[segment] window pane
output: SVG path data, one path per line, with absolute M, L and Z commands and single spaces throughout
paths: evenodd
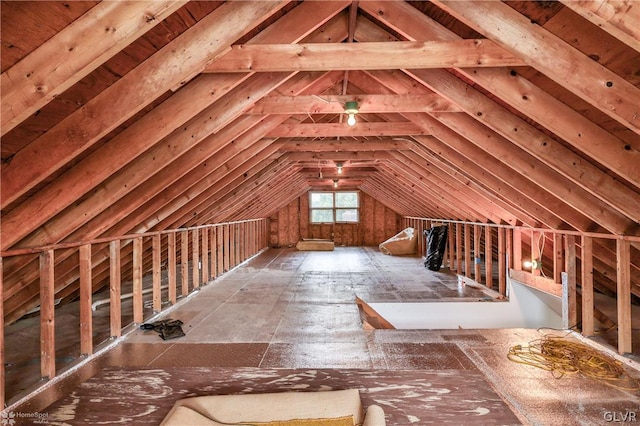
M 333 222 L 333 210 L 327 210 L 323 209 L 321 210 L 317 209 L 313 209 L 312 211 L 311 209 L 311 222 L 314 223 L 322 223 Z
M 336 209 L 336 222 L 358 222 L 358 209 Z
M 310 207 L 313 208 L 333 208 L 333 193 L 329 192 L 311 192 Z
M 358 192 L 335 192 L 336 200 L 336 207 L 347 207 L 358 208 Z

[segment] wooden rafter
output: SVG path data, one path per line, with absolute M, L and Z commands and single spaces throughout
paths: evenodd
M 640 53 L 640 50 L 640 12 L 640 8 L 635 0 L 603 0 L 599 1 L 577 0 L 562 0 L 563 5 L 571 9 Z
M 184 5 L 187 1 L 147 1 L 143 2 L 101 2 L 1 75 L 2 107 L 1 135 L 5 134 L 17 125 L 120 51 L 124 47 L 161 22 L 165 18 Z M 102 25 L 95 25 L 98 20 Z
M 566 42 L 538 25 L 532 25 L 530 20 L 502 2 L 486 1 L 464 1 L 432 0 L 436 5 L 521 58 L 529 65 L 535 68 L 614 119 L 640 135 L 640 115 L 637 101 L 640 97 L 640 90 L 622 78 L 574 48 Z
M 44 180 L 57 169 L 72 159 L 83 150 L 88 148 L 166 91 L 179 86 L 182 81 L 189 79 L 215 57 L 225 51 L 229 45 L 279 9 L 287 2 L 226 2 L 164 47 L 146 61 L 127 74 L 36 140 L 20 151 L 0 171 L 2 182 L 0 205 L 4 207 Z M 101 117 L 98 121 L 87 117 Z M 49 152 L 49 155 L 38 155 L 42 152 Z M 114 108 L 114 99 L 119 101 Z
M 589 119 L 538 87 L 512 69 L 460 68 L 456 70 L 473 82 L 501 98 L 532 119 L 549 129 L 569 143 L 633 184 L 640 185 L 640 170 L 635 166 L 640 160 L 640 151 L 605 130 Z M 403 2 L 370 1 L 363 4 L 363 8 L 385 24 L 393 28 L 412 40 L 422 40 L 432 38 L 443 40 L 451 40 L 460 39 L 457 35 Z M 368 30 L 365 34 L 380 33 L 380 28 L 362 17 L 359 28 Z M 385 33 L 384 37 L 390 36 Z
M 410 72 L 431 89 L 436 88 L 442 96 L 454 101 L 464 108 L 470 116 L 457 118 L 455 114 L 444 114 L 434 113 L 433 116 L 439 119 L 446 118 L 450 124 L 451 120 L 463 120 L 469 123 L 458 127 L 457 132 L 464 132 L 469 125 L 471 117 L 490 126 L 525 150 L 534 151 L 542 163 L 541 167 L 546 167 L 545 163 L 549 165 L 555 165 L 554 169 L 590 192 L 594 197 L 590 195 L 592 203 L 583 204 L 582 214 L 593 213 L 593 203 L 599 204 L 607 213 L 608 229 L 618 229 L 618 232 L 636 232 L 633 224 L 625 220 L 616 212 L 611 212 L 611 206 L 624 209 L 627 203 L 621 199 L 629 200 L 633 203 L 640 202 L 634 191 L 616 181 L 589 163 L 576 157 L 574 153 L 547 136 L 460 80 L 441 70 L 418 70 Z M 635 220 L 640 208 L 634 207 L 624 212 Z M 569 194 L 573 202 L 582 203 L 581 196 Z M 388 39 L 389 34 L 382 32 L 379 37 Z M 575 158 L 570 163 L 572 167 L 567 167 L 567 158 Z M 608 200 L 610 207 L 595 197 Z M 538 138 L 539 143 L 531 144 L 532 138 Z M 370 72 L 370 74 L 384 74 L 384 71 Z M 382 2 L 384 7 L 389 7 L 388 2 Z M 603 185 L 611 187 L 605 191 Z M 620 198 L 614 202 L 611 197 Z M 383 16 L 394 13 L 382 13 Z
M 247 79 L 249 75 L 205 75 L 197 78 L 169 99 L 133 125 L 113 138 L 108 145 L 101 148 L 25 202 L 3 217 L 3 226 L 0 232 L 2 236 L 2 247 L 8 247 L 28 229 L 24 225 L 25 221 L 29 223 L 32 230 L 43 224 L 114 173 L 120 171 L 135 158 L 131 168 L 142 167 L 141 160 L 151 161 L 159 169 L 164 167 L 155 157 L 157 153 L 140 156 L 157 142 L 170 135 L 172 131 L 187 122 L 199 113 L 206 123 L 208 117 L 214 117 L 218 123 L 226 124 L 224 117 L 232 117 L 253 103 L 256 87 L 246 90 L 241 102 L 231 103 L 235 106 L 230 108 L 224 103 L 215 105 L 221 98 Z M 340 11 L 340 2 L 332 2 L 319 10 L 315 8 L 313 14 L 308 13 L 310 5 L 301 5 L 301 11 L 311 17 L 304 20 L 310 27 L 297 27 L 295 32 L 288 33 L 291 42 L 309 34 L 309 28 L 316 28 Z M 285 16 L 266 29 L 254 41 L 284 41 L 282 31 L 292 25 L 292 22 L 301 23 L 301 16 L 297 14 Z M 329 33 L 338 38 L 341 33 Z M 166 158 L 175 158 L 175 153 L 171 154 Z M 193 142 L 188 134 L 188 144 Z M 237 108 L 244 103 L 245 108 Z M 131 182 L 126 187 L 132 189 Z M 201 96 L 206 92 L 210 96 Z M 312 79 L 318 76 L 310 75 Z M 236 90 L 236 97 L 240 93 Z

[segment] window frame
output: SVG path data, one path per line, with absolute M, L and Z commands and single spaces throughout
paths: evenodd
M 360 191 L 348 191 L 309 191 L 309 223 L 314 225 L 331 224 L 356 224 L 360 223 L 360 204 L 361 202 Z M 346 193 L 355 194 L 357 199 L 357 206 L 353 207 L 336 207 L 336 193 Z M 332 198 L 332 207 L 313 207 L 313 204 L 312 200 L 313 194 L 331 194 Z M 354 221 L 337 221 L 337 210 L 356 210 L 357 219 Z M 331 211 L 332 215 L 332 222 L 323 221 L 317 222 L 313 220 L 313 210 L 326 211 Z

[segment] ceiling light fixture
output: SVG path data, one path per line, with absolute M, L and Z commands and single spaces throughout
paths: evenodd
M 348 116 L 347 123 L 349 126 L 353 126 L 356 124 L 356 120 L 355 116 L 358 112 L 358 103 L 355 101 L 350 101 L 345 103 L 345 112 Z
M 343 163 L 341 162 L 337 162 L 336 165 L 338 175 L 343 173 Z
M 335 188 L 339 187 L 338 186 L 338 179 L 334 179 L 333 182 L 334 189 Z

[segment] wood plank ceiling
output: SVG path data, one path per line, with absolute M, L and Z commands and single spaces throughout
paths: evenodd
M 309 1 L 211 2 L 157 0 L 152 2 L 38 1 L 4 1 L 1 5 L 2 42 L 1 249 L 5 250 L 271 215 L 308 190 L 330 188 L 336 178 L 340 188 L 358 188 L 403 215 L 442 218 L 640 236 L 640 4 L 631 0 L 577 1 Z M 6 265 L 5 275 L 23 274 L 4 290 L 7 316 L 16 315 L 28 306 L 20 291 L 26 288 L 35 263 Z M 358 102 L 357 125 L 347 127 L 344 109 L 347 101 Z M 640 274 L 638 248 L 632 250 L 634 278 Z M 600 244 L 600 258 L 609 258 L 614 246 Z M 344 173 L 337 175 L 335 163 L 344 163 Z

